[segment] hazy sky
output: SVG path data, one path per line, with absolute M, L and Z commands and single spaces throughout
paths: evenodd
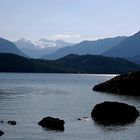
M 130 35 L 140 30 L 140 0 L 0 0 L 0 36 L 9 39 L 13 41 L 22 37 L 24 37 L 31 40 L 36 41 L 41 38 L 54 39 L 63 39 L 66 41 L 77 42 L 86 39 L 92 40 L 100 38 L 111 37 L 122 35 Z

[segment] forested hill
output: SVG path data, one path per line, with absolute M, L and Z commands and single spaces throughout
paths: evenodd
M 22 72 L 39 73 L 62 73 L 69 72 L 67 73 L 73 72 L 74 72 L 74 71 L 56 62 L 52 61 L 47 61 L 36 59 L 31 59 L 27 58 L 12 54 L 7 54 L 1 53 L 0 56 L 0 72 Z
M 110 73 L 108 74 L 113 74 L 126 73 L 134 71 L 139 71 L 140 69 L 140 65 L 135 64 L 124 59 L 120 58 L 105 57 L 100 55 L 74 55 L 72 54 L 57 60 L 57 62 L 61 63 L 61 65 L 64 65 L 68 67 L 77 71 L 79 71 L 79 73 L 88 73 L 103 74 Z
M 16 55 L 12 54 L 8 54 L 2 53 L 0 55 L 0 72 L 23 72 L 42 73 L 84 73 L 103 74 L 116 74 L 121 73 L 119 74 L 126 73 L 135 71 L 139 71 L 140 70 L 140 66 L 123 59 L 119 58 L 115 58 L 107 57 L 96 55 L 74 55 L 72 54 L 54 61 L 45 60 L 37 59 L 31 59 Z

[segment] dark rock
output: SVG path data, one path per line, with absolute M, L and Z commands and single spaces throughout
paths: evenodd
M 0 123 L 4 123 L 3 119 L 2 121 L 1 119 Z
M 140 72 L 134 72 L 136 73 L 131 73 L 123 75 L 117 76 L 114 78 L 110 80 L 103 83 L 97 85 L 93 87 L 93 90 L 98 91 L 107 92 L 121 94 L 127 95 L 131 95 L 140 96 Z
M 8 124 L 12 125 L 16 125 L 16 121 L 13 120 L 12 122 L 11 120 L 7 122 Z
M 64 120 L 61 120 L 57 118 L 50 117 L 46 117 L 44 118 L 40 121 L 37 123 L 41 126 L 49 129 L 56 130 L 64 131 L 64 124 L 65 124 Z
M 4 135 L 4 133 L 1 129 L 0 132 L 0 136 Z
M 128 105 L 128 104 L 116 102 L 112 102 L 106 101 L 105 102 L 98 104 L 95 106 L 91 113 L 91 117 L 97 122 L 104 124 L 124 124 L 134 122 L 139 115 L 139 111 L 133 106 Z

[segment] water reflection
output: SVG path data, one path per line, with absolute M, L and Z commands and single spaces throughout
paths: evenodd
M 129 127 L 131 126 L 132 127 L 135 125 L 136 121 L 135 121 L 128 123 L 118 123 L 114 124 L 108 123 L 104 123 L 98 122 L 93 120 L 93 125 L 94 125 L 99 128 L 103 130 L 104 131 L 120 131 L 125 130 Z

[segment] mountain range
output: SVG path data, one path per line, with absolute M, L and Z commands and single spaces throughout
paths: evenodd
M 45 39 L 41 39 L 37 42 L 34 43 L 29 40 L 24 39 L 26 38 L 22 38 L 20 39 L 15 42 L 14 42 L 17 47 L 24 53 L 31 57 L 32 58 L 39 58 L 46 54 L 49 54 L 54 52 L 59 49 L 63 47 L 70 46 L 74 45 L 74 43 L 69 43 L 62 40 L 55 40 L 57 41 Z
M 118 44 L 122 41 L 128 37 L 121 36 L 123 37 L 108 38 L 104 39 L 100 39 L 96 41 L 83 41 L 73 46 L 69 46 L 61 48 L 58 50 L 48 55 L 45 55 L 41 58 L 43 59 L 50 60 L 54 60 L 65 56 L 69 54 L 80 54 L 78 55 L 90 54 L 99 55 L 108 50 L 114 46 Z
M 140 70 L 140 66 L 123 59 L 119 58 L 114 58 L 101 56 L 95 55 L 80 55 L 82 56 L 71 54 L 69 55 L 57 60 L 49 60 L 33 59 L 27 58 L 13 54 L 4 53 L 0 53 L 0 72 L 23 72 L 42 73 L 84 73 L 103 74 L 111 74 L 126 73 Z
M 33 43 L 30 41 L 23 38 L 14 42 L 14 43 L 10 41 L 3 38 L 0 38 L 0 53 L 11 53 L 16 54 L 22 56 L 33 58 L 41 58 L 47 60 L 55 60 L 70 54 L 74 54 L 83 55 L 90 54 L 107 56 L 112 57 L 120 57 L 140 65 L 140 31 L 129 37 L 124 37 L 126 36 L 111 38 L 101 39 L 94 41 L 83 41 L 77 44 L 68 43 L 62 40 L 58 40 L 54 41 L 53 40 L 41 39 L 37 42 Z M 40 57 L 44 54 L 48 54 L 42 57 Z
M 72 53 L 75 54 L 94 54 L 106 56 L 113 57 L 118 57 L 123 58 L 132 62 L 137 63 L 135 64 L 140 64 L 140 31 L 129 37 L 119 37 L 102 39 L 95 41 L 86 41 L 80 42 L 80 43 L 70 47 L 69 46 L 67 47 L 61 48 L 58 50 L 48 55 L 46 55 L 42 57 L 43 59 L 52 60 L 60 58 L 64 56 Z

